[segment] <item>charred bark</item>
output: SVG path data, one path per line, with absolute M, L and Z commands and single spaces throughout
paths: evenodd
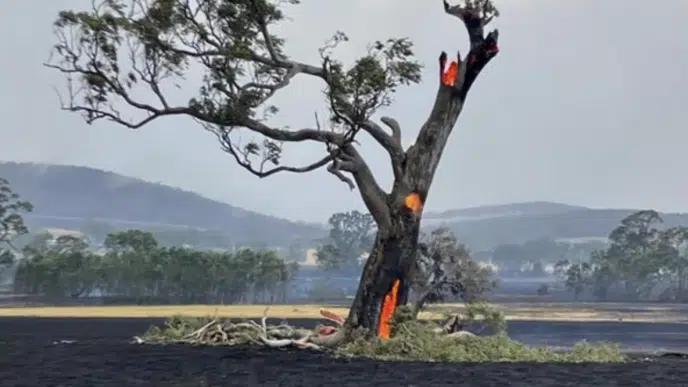
M 451 6 L 443 1 L 446 13 L 459 18 L 468 32 L 471 49 L 463 59 L 459 52 L 449 67 L 453 73 L 448 75 L 445 69 L 447 54 L 443 52 L 439 58 L 439 85 L 434 104 L 429 116 L 419 133 L 415 143 L 402 155 L 390 151 L 395 177 L 392 192 L 386 196 L 386 205 L 382 205 L 380 200 L 375 203 L 365 198 L 374 197 L 379 198 L 383 195 L 368 195 L 359 181 L 364 200 L 378 222 L 378 234 L 361 276 L 358 290 L 345 325 L 348 328 L 364 327 L 376 333 L 383 300 L 397 279 L 401 281 L 396 305 L 407 304 L 410 286 L 411 274 L 416 257 L 422 209 L 415 213 L 405 208 L 404 200 L 411 193 L 416 193 L 424 204 L 445 146 L 463 108 L 469 90 L 481 71 L 498 52 L 498 30 L 484 36 L 484 27 L 494 16 L 489 10 L 460 6 Z M 377 133 L 372 123 L 367 130 Z M 387 149 L 397 149 L 389 145 Z
M 354 300 L 346 325 L 348 327 L 363 327 L 377 332 L 383 300 L 392 287 L 396 279 L 400 281 L 397 305 L 407 304 L 410 285 L 411 272 L 415 258 L 420 228 L 419 218 L 412 214 L 401 211 L 392 221 L 390 228 L 379 230 L 374 245 L 365 265 L 360 280 L 358 291 Z

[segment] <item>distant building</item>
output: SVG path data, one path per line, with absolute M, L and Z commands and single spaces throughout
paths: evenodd
M 308 249 L 306 252 L 305 261 L 298 263 L 304 266 L 317 266 L 317 250 L 315 249 Z

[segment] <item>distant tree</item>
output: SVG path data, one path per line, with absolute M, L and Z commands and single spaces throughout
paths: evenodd
M 550 291 L 550 286 L 547 284 L 541 284 L 536 290 L 537 295 L 540 296 L 545 296 L 550 294 L 551 290 Z
M 285 262 L 274 251 L 239 250 L 233 253 L 204 251 L 177 247 L 160 247 L 151 233 L 139 230 L 128 230 L 110 234 L 107 238 L 107 250 L 104 255 L 93 252 L 86 239 L 73 236 L 62 236 L 55 238 L 50 234 L 39 235 L 23 249 L 24 258 L 19 263 L 14 279 L 15 291 L 58 298 L 79 298 L 93 295 L 124 300 L 128 303 L 162 302 L 177 303 L 272 303 L 285 301 L 298 270 L 298 264 Z
M 570 265 L 566 271 L 566 281 L 565 283 L 566 287 L 574 293 L 574 298 L 577 300 L 591 282 L 592 280 L 592 265 L 588 262 L 583 262 Z
M 476 302 L 484 299 L 489 291 L 495 287 L 496 283 L 492 278 L 492 273 L 490 269 L 482 266 L 470 256 L 470 252 L 466 246 L 458 242 L 455 236 L 449 229 L 439 228 L 421 238 L 419 253 L 413 279 L 413 288 L 417 294 L 412 313 L 417 316 L 426 303 L 444 302 L 449 296 L 467 302 Z
M 272 27 L 284 20 L 283 7 L 300 1 L 239 0 L 235 1 L 123 1 L 101 0 L 87 12 L 61 11 L 55 24 L 57 40 L 54 58 L 47 66 L 66 75 L 69 84 L 62 109 L 82 114 L 87 123 L 105 119 L 128 128 L 139 128 L 165 117 L 189 117 L 217 137 L 223 150 L 230 154 L 239 165 L 256 176 L 265 177 L 281 172 L 303 173 L 324 167 L 353 190 L 357 186 L 362 199 L 375 221 L 378 233 L 349 315 L 347 327 L 362 327 L 377 330 L 382 301 L 397 280 L 402 281 L 398 304 L 406 304 L 410 282 L 406 278 L 412 269 L 416 254 L 422 209 L 446 144 L 464 106 L 469 91 L 481 72 L 499 51 L 497 30 L 486 34 L 484 29 L 499 13 L 490 0 L 465 0 L 455 7 L 444 1 L 445 13 L 458 18 L 468 31 L 470 49 L 449 59 L 444 52 L 439 55 L 435 102 L 411 147 L 403 149 L 401 138 L 401 125 L 392 118 L 384 117 L 379 120 L 391 129 L 387 132 L 376 122 L 375 115 L 392 103 L 394 94 L 400 87 L 420 82 L 421 66 L 413 57 L 413 45 L 408 39 L 393 38 L 371 44 L 366 54 L 348 64 L 333 58 L 333 48 L 349 40 L 344 33 L 337 32 L 319 52 L 321 59 L 318 63 L 307 64 L 288 57 L 285 52 L 285 40 L 271 32 Z M 298 75 L 310 76 L 323 82 L 329 113 L 328 127 L 291 130 L 268 120 L 279 109 L 268 102 Z M 390 193 L 383 190 L 356 146 L 360 132 L 368 133 L 389 157 L 394 180 Z M 311 164 L 303 166 L 281 166 L 282 145 L 286 143 L 312 142 L 323 146 L 323 155 Z M 191 71 L 201 71 L 197 96 L 180 105 L 167 92 Z M 261 138 L 240 145 L 236 137 L 239 132 L 251 132 Z
M 679 299 L 685 292 L 688 263 L 687 249 L 688 245 L 688 228 L 678 227 L 662 230 L 658 227 L 662 222 L 660 215 L 654 210 L 642 210 L 628 216 L 610 233 L 608 247 L 592 252 L 589 261 L 567 266 L 564 279 L 577 297 L 586 287 L 592 288 L 593 294 L 600 299 L 608 299 L 613 293 L 629 300 L 651 300 L 659 287 L 665 287 L 663 294 L 674 294 L 670 298 Z M 557 272 L 561 278 L 561 266 Z
M 571 266 L 571 264 L 569 260 L 564 259 L 559 261 L 555 263 L 554 268 L 554 274 L 556 278 L 560 281 L 565 282 L 566 280 L 566 273 L 567 269 Z
M 19 237 L 28 233 L 28 228 L 24 222 L 23 214 L 33 211 L 33 206 L 27 201 L 21 200 L 20 195 L 12 191 L 8 179 L 0 178 L 0 279 L 5 278 L 6 270 L 13 267 L 16 259 L 15 248 L 12 241 Z
M 358 211 L 349 211 L 351 212 L 334 213 L 329 220 L 330 230 L 325 244 L 318 249 L 316 258 L 319 265 L 326 270 L 332 270 L 343 269 L 351 271 L 353 268 L 356 272 L 360 272 L 360 266 L 359 259 L 363 253 L 368 252 L 374 243 L 375 222 L 372 216 L 368 214 L 364 214 Z
M 659 258 L 663 261 L 669 281 L 674 289 L 674 299 L 682 301 L 688 300 L 688 291 L 687 287 L 688 277 L 688 227 L 682 226 L 678 226 L 666 230 L 661 233 L 661 237 Z
M 99 282 L 98 268 L 102 258 L 88 251 L 88 241 L 80 237 L 69 235 L 63 235 L 56 238 L 45 234 L 35 240 L 23 250 L 24 258 L 19 263 L 14 280 L 15 291 L 25 293 L 43 294 L 51 297 L 77 298 L 90 295 L 95 289 Z
M 619 275 L 619 280 L 623 281 L 623 285 L 626 296 L 632 299 L 647 297 L 652 289 L 659 279 L 659 269 L 662 264 L 660 251 L 658 250 L 660 238 L 660 230 L 654 226 L 662 223 L 662 219 L 656 211 L 650 210 L 643 210 L 630 215 L 622 220 L 620 225 L 609 234 L 610 245 L 604 256 Z
M 129 230 L 109 233 L 105 240 L 104 244 L 106 248 L 116 251 L 151 252 L 158 247 L 158 242 L 153 233 L 140 230 L 133 229 Z
M 12 251 L 5 249 L 0 250 L 0 283 L 1 283 L 7 280 L 8 271 L 12 266 L 13 268 L 16 258 L 15 254 Z
M 12 247 L 12 240 L 18 236 L 28 234 L 28 228 L 24 222 L 23 214 L 33 211 L 33 207 L 28 201 L 22 200 L 19 194 L 14 192 L 11 188 L 8 180 L 0 177 L 0 250 L 4 247 Z

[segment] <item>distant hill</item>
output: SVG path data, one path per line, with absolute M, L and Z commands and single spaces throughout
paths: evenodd
M 463 241 L 474 250 L 491 249 L 500 244 L 513 243 L 519 244 L 537 239 L 580 240 L 606 238 L 613 229 L 618 226 L 621 220 L 637 210 L 633 209 L 595 209 L 565 204 L 546 202 L 529 202 L 492 206 L 488 206 L 431 213 L 427 214 L 423 221 L 425 226 L 434 227 L 441 225 L 448 227 Z M 670 227 L 680 225 L 688 225 L 688 214 L 672 213 L 661 213 L 664 222 L 663 227 Z
M 209 199 L 191 192 L 91 168 L 25 163 L 0 163 L 0 175 L 10 180 L 13 189 L 35 205 L 35 210 L 27 219 L 32 227 L 63 229 L 67 230 L 100 229 L 100 234 L 105 233 L 106 225 L 112 229 L 136 228 L 159 231 L 163 230 L 169 241 L 194 240 L 191 244 L 212 247 L 226 245 L 228 240 L 235 245 L 291 246 L 301 250 L 316 246 L 314 240 L 326 235 L 327 230 L 321 225 L 289 221 L 249 211 Z M 447 226 L 474 251 L 490 250 L 501 244 L 512 243 L 519 244 L 544 238 L 549 239 L 584 240 L 605 238 L 622 220 L 636 209 L 593 209 L 580 206 L 548 202 L 528 202 L 425 213 L 423 227 Z M 666 226 L 688 225 L 688 214 L 662 214 Z
M 580 206 L 548 202 L 527 202 L 521 203 L 485 206 L 462 209 L 456 209 L 439 212 L 428 213 L 424 215 L 424 220 L 435 221 L 462 221 L 488 219 L 492 218 L 522 216 L 547 215 L 561 214 L 577 210 L 586 210 L 587 208 Z
M 115 173 L 84 167 L 24 163 L 0 162 L 0 176 L 8 179 L 14 191 L 34 205 L 34 212 L 27 217 L 27 221 L 35 227 L 45 227 L 69 229 L 79 229 L 86 222 L 100 222 L 119 229 L 133 228 L 167 230 L 191 228 L 216 231 L 228 236 L 233 243 L 242 244 L 287 245 L 296 240 L 308 241 L 323 236 L 326 231 L 323 226 L 285 220 L 249 211 L 209 199 L 195 193 L 163 185 L 123 176 Z

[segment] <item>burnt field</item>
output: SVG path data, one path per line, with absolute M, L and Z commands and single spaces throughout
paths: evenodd
M 0 318 L 0 386 L 62 386 L 66 387 L 95 386 L 371 386 L 440 386 L 444 385 L 497 386 L 611 386 L 684 385 L 688 377 L 688 361 L 675 356 L 647 356 L 643 363 L 601 365 L 597 364 L 560 365 L 556 364 L 463 364 L 382 362 L 363 359 L 346 360 L 333 358 L 324 354 L 295 350 L 275 350 L 248 348 L 131 345 L 129 340 L 152 324 L 161 323 L 160 319 L 56 319 L 22 318 Z M 519 321 L 508 324 L 511 336 L 532 345 L 566 347 L 581 339 L 618 341 L 626 348 L 649 351 L 664 350 L 678 351 L 688 348 L 688 334 L 683 324 L 650 323 L 633 323 L 537 322 Z M 312 326 L 314 321 L 290 321 L 293 325 Z

